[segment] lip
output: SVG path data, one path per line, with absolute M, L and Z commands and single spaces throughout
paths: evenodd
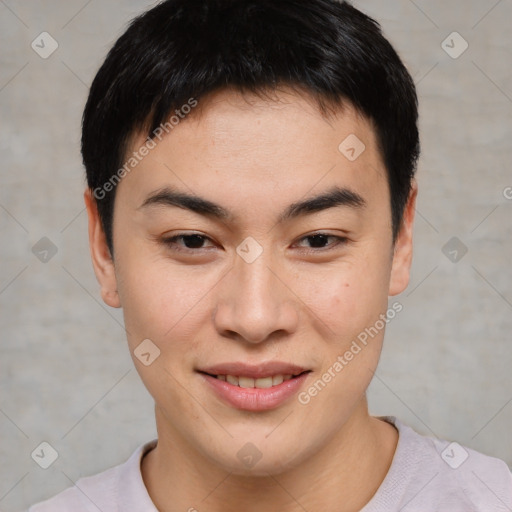
M 198 370 L 198 374 L 213 391 L 225 402 L 235 408 L 254 412 L 275 409 L 288 400 L 300 390 L 311 371 L 298 366 L 287 363 L 275 362 L 269 362 L 254 366 L 243 363 L 226 363 Z M 212 375 L 226 375 L 245 376 L 255 378 L 260 378 L 277 374 L 289 375 L 297 375 L 290 379 L 270 388 L 243 388 L 218 379 Z
M 289 363 L 277 361 L 269 361 L 255 365 L 251 365 L 241 362 L 227 362 L 208 367 L 201 368 L 197 371 L 213 375 L 224 375 L 243 376 L 255 378 L 261 378 L 274 375 L 297 375 L 309 370 L 300 366 Z

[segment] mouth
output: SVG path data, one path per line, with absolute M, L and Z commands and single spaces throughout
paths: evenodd
M 270 375 L 263 377 L 256 378 L 248 376 L 224 374 L 212 374 L 205 372 L 199 372 L 222 381 L 227 382 L 232 385 L 248 389 L 252 388 L 265 389 L 271 388 L 279 385 L 286 381 L 293 379 L 311 371 L 306 369 L 305 371 L 295 374 L 280 374 Z
M 252 411 L 263 411 L 276 408 L 288 401 L 304 386 L 308 375 L 313 371 L 296 365 L 280 362 L 268 362 L 257 365 L 250 365 L 243 363 L 226 363 L 196 370 L 210 390 L 225 403 L 237 409 Z

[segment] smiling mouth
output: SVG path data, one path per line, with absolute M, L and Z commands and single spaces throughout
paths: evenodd
M 222 374 L 216 375 L 205 372 L 199 372 L 222 381 L 228 382 L 229 384 L 243 388 L 252 388 L 265 389 L 280 385 L 284 382 L 293 379 L 311 371 L 307 370 L 297 374 L 277 374 L 259 378 L 248 377 L 246 376 L 238 376 L 226 374 Z

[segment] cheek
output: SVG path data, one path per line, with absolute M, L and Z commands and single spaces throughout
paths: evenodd
M 319 318 L 330 328 L 331 332 L 339 335 L 344 339 L 349 336 L 355 335 L 369 325 L 373 324 L 376 318 L 387 309 L 387 295 L 390 266 L 380 258 L 360 256 L 356 259 L 345 262 L 335 268 L 310 273 L 307 280 L 302 281 L 301 290 L 304 301 L 315 314 Z
M 121 299 L 129 347 L 136 368 L 143 382 L 158 405 L 171 402 L 176 405 L 176 409 L 187 415 L 195 415 L 194 408 L 180 386 L 198 354 L 202 349 L 199 343 L 199 333 L 207 315 L 208 292 L 213 289 L 218 278 L 196 275 L 189 269 L 172 270 L 168 261 L 163 260 L 139 263 L 143 260 L 133 258 L 132 262 L 126 258 L 117 268 L 119 276 L 119 294 Z M 142 341 L 147 339 L 151 340 L 158 348 L 158 356 L 147 366 L 137 358 L 137 349 Z
M 169 340 L 173 340 L 173 350 L 179 350 L 179 340 L 186 340 L 190 349 L 199 326 L 205 319 L 205 308 L 219 278 L 216 272 L 200 270 L 199 267 L 179 267 L 171 268 L 169 261 L 161 260 L 137 265 L 136 261 L 143 261 L 133 259 L 133 263 L 128 260 L 118 267 L 119 281 L 119 293 L 131 347 L 145 338 L 153 339 L 163 349 Z

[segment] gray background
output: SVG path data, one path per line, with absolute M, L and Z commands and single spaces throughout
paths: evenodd
M 0 468 L 0 509 L 6 512 L 18 510 L 62 490 L 81 476 L 94 473 L 125 460 L 137 446 L 155 436 L 152 400 L 139 381 L 127 350 L 120 312 L 102 304 L 89 259 L 82 194 L 84 179 L 79 152 L 80 118 L 90 83 L 105 54 L 130 19 L 150 5 L 142 0 L 102 1 L 0 0 L 0 67 L 1 149 L 0 221 L 1 241 L 0 292 L 1 323 Z M 381 365 L 369 390 L 372 413 L 396 415 L 422 433 L 449 439 L 512 462 L 512 377 L 510 372 L 512 315 L 512 275 L 510 268 L 512 241 L 512 201 L 503 194 L 511 186 L 512 46 L 511 36 L 512 0 L 466 0 L 361 0 L 354 4 L 379 20 L 408 66 L 418 86 L 421 108 L 421 131 L 423 151 L 418 173 L 420 188 L 415 235 L 415 257 L 410 287 L 398 298 L 405 308 L 388 327 Z M 49 469 L 41 469 L 29 455 L 44 440 L 57 450 L 59 457 Z M 30 46 L 42 31 L 48 31 L 60 46 L 48 59 L 42 59 Z M 455 30 L 469 43 L 469 48 L 455 60 L 444 51 L 441 43 Z M 47 263 L 40 261 L 31 249 L 42 237 L 48 237 L 59 250 Z M 457 263 L 443 246 L 454 236 L 469 250 Z M 447 39 L 452 52 L 461 50 L 460 40 Z

